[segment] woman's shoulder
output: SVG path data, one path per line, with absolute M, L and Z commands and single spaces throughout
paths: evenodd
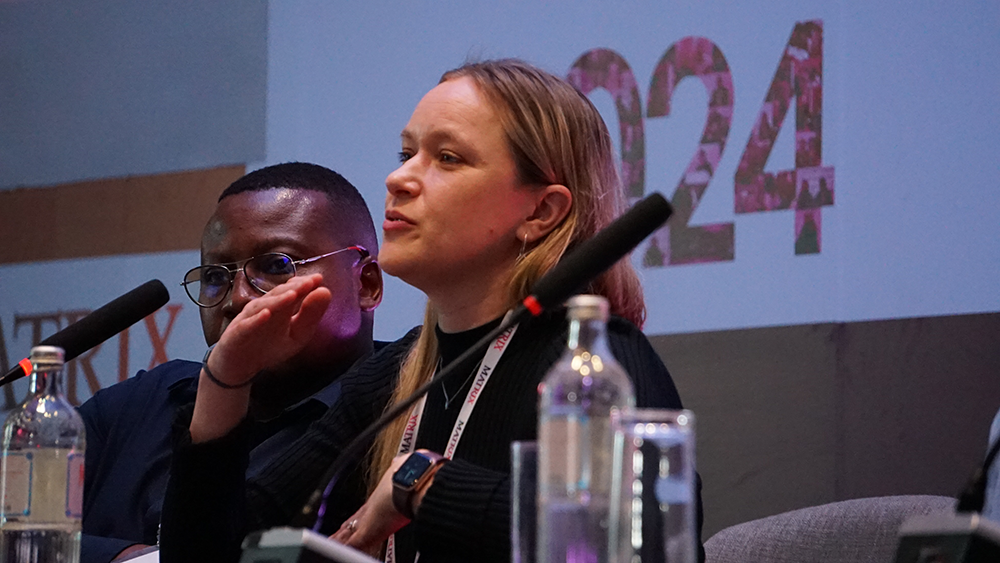
M 606 331 L 608 343 L 619 362 L 630 366 L 653 365 L 660 370 L 663 364 L 650 342 L 639 328 L 625 318 L 611 315 L 606 324 Z M 527 338 L 533 342 L 529 346 L 547 346 L 561 349 L 565 347 L 568 334 L 569 321 L 566 316 L 566 309 L 562 307 L 552 309 L 533 319 L 526 331 Z
M 639 328 L 625 318 L 613 317 L 608 321 L 608 335 L 609 343 L 616 358 L 631 376 L 636 387 L 636 405 L 642 408 L 662 408 L 679 409 L 683 407 L 678 391 L 662 357 L 653 344 Z
M 609 344 L 620 363 L 637 362 L 654 367 L 658 369 L 663 367 L 663 362 L 646 336 L 636 325 L 624 318 L 612 315 L 607 322 L 607 335 Z
M 567 335 L 568 331 L 567 309 L 562 306 L 546 311 L 534 319 L 529 330 L 539 333 Z M 627 319 L 612 314 L 606 323 L 609 340 L 616 341 L 644 343 L 648 346 L 650 342 L 639 328 Z M 561 338 L 560 345 L 565 344 L 565 338 Z
M 643 340 L 647 340 L 641 329 L 627 319 L 614 315 L 610 315 L 607 324 L 609 334 L 619 335 Z

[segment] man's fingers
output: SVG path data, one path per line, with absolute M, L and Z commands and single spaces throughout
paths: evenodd
M 297 308 L 299 302 L 322 282 L 322 276 L 316 274 L 308 276 L 295 277 L 271 290 L 266 294 L 251 300 L 244 306 L 241 315 L 251 315 L 262 309 L 271 309 L 275 312 L 286 309 L 293 311 Z
M 312 335 L 328 308 L 332 298 L 331 292 L 326 287 L 318 287 L 305 296 L 297 312 L 291 320 L 289 335 L 295 341 Z
M 300 293 L 304 295 L 322 283 L 322 275 L 318 274 L 312 274 L 308 275 L 298 276 L 293 277 L 284 283 L 270 290 L 266 295 L 271 296 L 276 296 L 291 291 Z
M 303 278 L 301 282 L 298 278 L 294 278 L 262 296 L 252 300 L 246 304 L 240 316 L 248 317 L 256 314 L 265 309 L 270 311 L 276 326 L 289 324 L 291 317 L 296 314 L 302 302 L 309 293 L 315 290 L 315 283 L 322 280 L 320 275 Z M 239 317 L 232 323 L 237 324 Z
M 260 370 L 274 366 L 295 354 L 313 334 L 331 299 L 330 291 L 321 285 L 322 275 L 311 275 L 293 278 L 264 295 L 250 301 L 222 334 L 219 344 L 213 354 L 213 368 L 225 373 L 252 375 Z
M 269 310 L 273 312 L 278 312 L 290 307 L 294 310 L 295 303 L 298 299 L 297 291 L 287 290 L 283 292 L 274 294 L 270 293 L 251 300 L 246 304 L 234 320 L 232 324 L 239 324 L 244 320 L 256 315 L 263 310 Z
M 224 348 L 233 343 L 238 343 L 253 337 L 255 333 L 261 329 L 271 318 L 272 314 L 271 310 L 265 308 L 242 317 L 230 324 L 222 335 L 219 348 Z

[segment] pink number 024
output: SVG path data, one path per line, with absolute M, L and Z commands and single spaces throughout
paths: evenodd
M 794 254 L 817 254 L 821 248 L 821 207 L 833 205 L 834 167 L 822 166 L 822 21 L 796 22 L 734 175 L 734 210 L 737 214 L 791 209 L 795 211 Z M 732 222 L 693 226 L 688 224 L 709 184 L 725 149 L 733 113 L 734 87 L 729 66 L 721 50 L 709 38 L 685 37 L 667 48 L 653 72 L 647 99 L 646 118 L 668 117 L 673 93 L 681 81 L 688 77 L 699 77 L 708 94 L 708 112 L 699 145 L 671 197 L 676 215 L 669 224 L 649 239 L 641 251 L 645 268 L 734 260 L 734 226 Z M 624 57 L 609 49 L 594 49 L 577 58 L 568 74 L 568 80 L 585 94 L 602 87 L 613 97 L 619 122 L 622 178 L 629 200 L 641 199 L 645 190 L 645 144 L 642 102 L 633 72 Z M 793 97 L 795 101 L 795 169 L 771 172 L 764 169 Z

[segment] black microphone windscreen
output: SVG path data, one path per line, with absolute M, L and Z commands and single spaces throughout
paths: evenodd
M 666 222 L 672 212 L 671 206 L 661 194 L 655 193 L 637 203 L 628 211 L 590 239 L 582 243 L 568 254 L 532 287 L 532 295 L 543 309 L 562 303 L 592 279 L 613 265 L 654 231 Z
M 64 349 L 67 362 L 116 335 L 169 302 L 169 292 L 160 280 L 151 280 L 115 299 L 59 332 L 43 340 L 38 344 L 56 346 Z

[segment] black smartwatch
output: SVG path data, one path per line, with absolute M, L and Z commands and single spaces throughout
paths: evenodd
M 448 460 L 441 455 L 422 449 L 412 453 L 392 476 L 393 491 L 392 502 L 397 511 L 411 520 L 414 518 L 413 501 L 415 493 L 423 489 L 430 481 L 435 473 Z

